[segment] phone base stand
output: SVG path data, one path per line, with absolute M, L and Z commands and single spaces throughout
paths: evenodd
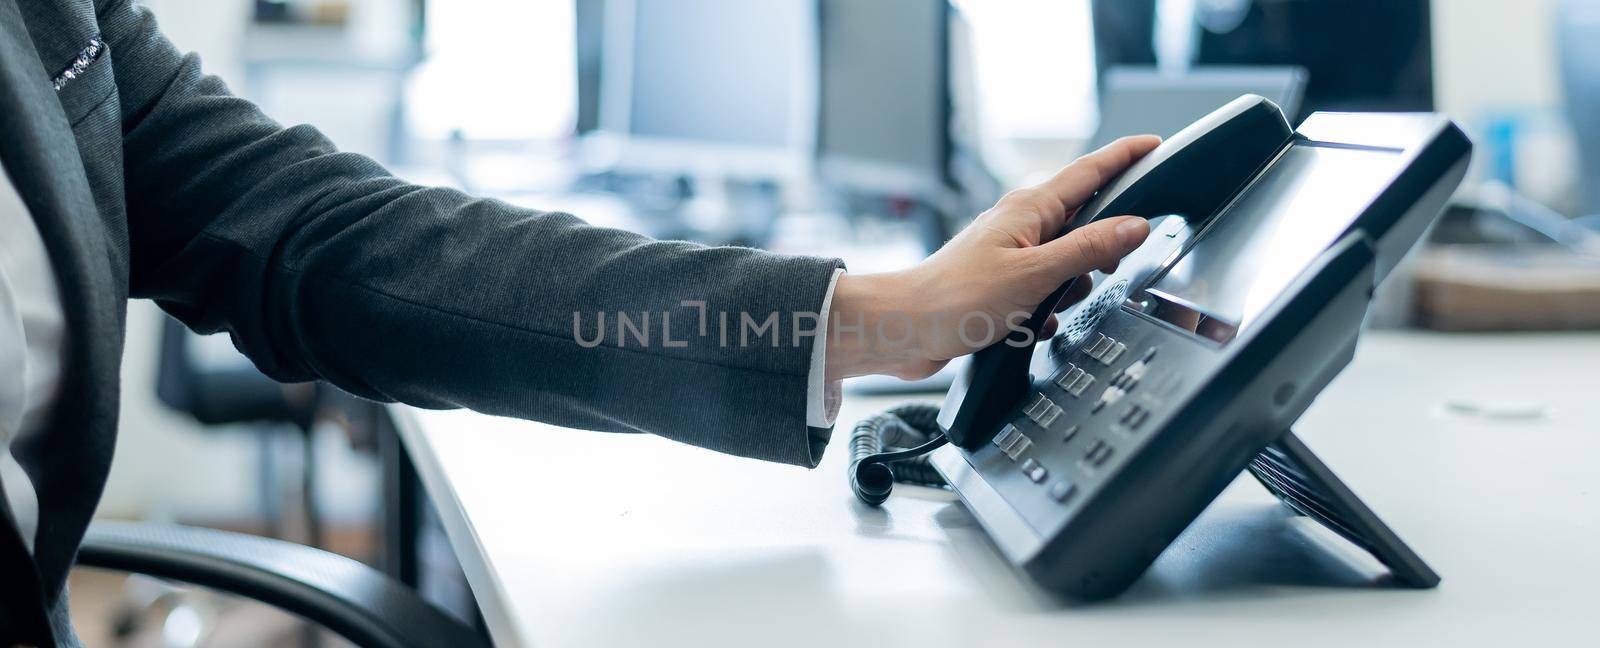
M 1417 588 L 1431 588 L 1438 584 L 1440 577 L 1363 502 L 1291 431 L 1285 431 L 1281 437 L 1263 449 L 1248 465 L 1248 471 L 1289 508 L 1317 522 L 1371 554 L 1389 569 L 1400 584 Z

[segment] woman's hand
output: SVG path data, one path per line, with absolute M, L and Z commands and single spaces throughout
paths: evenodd
M 1077 208 L 1103 185 L 1160 144 L 1155 136 L 1126 137 L 1079 159 L 1039 185 L 1012 191 L 934 254 L 907 271 L 873 275 L 843 275 L 837 283 L 827 326 L 826 373 L 829 380 L 867 374 L 885 374 L 911 379 L 929 376 L 955 357 L 971 353 L 1005 337 L 1063 282 L 1096 269 L 1111 272 L 1119 261 L 1142 243 L 1150 231 L 1144 218 L 1124 217 L 1104 219 L 1053 239 Z M 1068 304 L 1082 299 L 1090 287 L 1085 276 L 1062 303 Z M 1045 335 L 1054 329 L 1053 317 Z

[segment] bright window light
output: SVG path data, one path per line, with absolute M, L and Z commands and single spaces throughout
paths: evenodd
M 562 138 L 572 132 L 576 105 L 574 3 L 570 0 L 455 0 L 429 3 L 426 22 L 426 61 L 419 67 L 407 92 L 411 133 L 425 139 L 440 139 L 457 132 L 468 140 L 517 140 Z
M 1075 139 L 1087 137 L 1095 125 L 1094 51 L 1088 0 L 958 0 L 954 2 L 971 27 L 974 66 L 974 79 L 981 125 L 986 137 L 1005 139 Z

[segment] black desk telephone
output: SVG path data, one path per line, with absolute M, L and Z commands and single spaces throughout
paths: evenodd
M 1039 345 L 996 344 L 975 354 L 938 411 L 905 409 L 864 422 L 853 440 L 852 486 L 867 503 L 882 502 L 894 477 L 923 483 L 942 480 L 958 493 L 1006 557 L 1048 588 L 1079 600 L 1111 597 L 1126 589 L 1241 471 L 1248 470 L 1284 503 L 1375 555 L 1403 585 L 1432 588 L 1439 578 L 1288 430 L 1317 394 L 1349 363 L 1374 288 L 1417 241 L 1464 177 L 1472 145 L 1449 119 L 1427 114 L 1313 114 L 1295 131 L 1271 101 L 1247 94 L 1171 137 L 1107 186 L 1072 217 L 1068 230 L 1100 218 L 1129 214 L 1151 219 L 1151 236 L 1110 275 L 1098 277 L 1089 296 L 1062 314 L 1059 334 Z M 1037 333 L 1071 284 L 1042 303 L 1026 324 Z M 883 438 L 884 428 L 922 428 L 911 443 Z M 949 441 L 929 457 L 913 457 Z

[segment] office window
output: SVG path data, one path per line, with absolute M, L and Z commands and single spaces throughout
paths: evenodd
M 1078 139 L 1087 137 L 1096 123 L 1093 46 L 1088 0 L 1015 0 L 997 3 L 991 0 L 954 0 L 972 30 L 974 81 L 980 124 L 986 138 L 1011 139 Z
M 562 138 L 571 133 L 575 117 L 576 92 L 573 2 L 569 0 L 455 0 L 429 3 L 425 29 L 426 61 L 419 67 L 408 92 L 409 121 L 414 135 L 427 139 L 443 138 L 458 130 L 468 140 L 514 140 Z

